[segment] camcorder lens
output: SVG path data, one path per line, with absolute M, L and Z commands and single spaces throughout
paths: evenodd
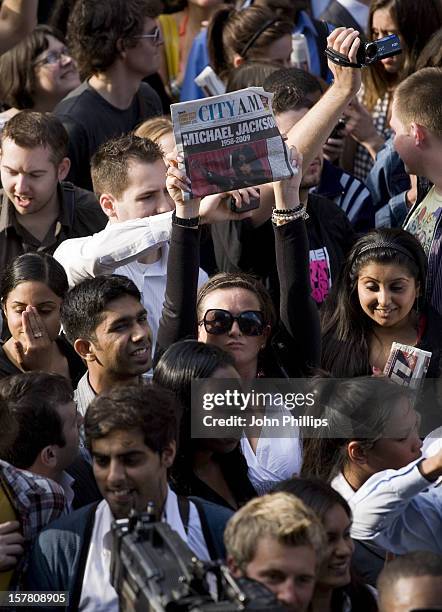
M 399 37 L 394 34 L 368 43 L 362 44 L 357 54 L 357 62 L 363 66 L 366 66 L 386 58 L 400 54 L 402 51 Z

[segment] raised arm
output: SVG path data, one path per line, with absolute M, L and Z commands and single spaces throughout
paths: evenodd
M 275 209 L 272 219 L 274 225 L 276 257 L 280 290 L 280 320 L 282 328 L 281 344 L 286 344 L 287 363 L 282 365 L 290 377 L 308 373 L 309 368 L 318 366 L 320 358 L 320 325 L 317 307 L 311 297 L 311 290 L 309 270 L 309 246 L 305 222 L 306 214 L 299 200 L 299 188 L 302 172 L 301 156 L 292 151 L 292 159 L 298 170 L 296 175 L 287 180 L 274 183 Z
M 168 259 L 166 288 L 162 314 L 160 321 L 154 360 L 154 366 L 167 348 L 178 340 L 190 337 L 196 339 L 197 333 L 196 299 L 198 287 L 200 230 L 199 225 L 199 198 L 184 203 L 180 190 L 187 190 L 187 178 L 172 164 L 168 169 L 167 186 L 168 190 L 176 205 L 176 216 L 172 224 L 172 229 Z M 184 224 L 194 222 L 193 228 Z
M 324 144 L 347 105 L 359 90 L 361 85 L 361 69 L 355 68 L 341 67 L 329 61 L 329 67 L 333 74 L 334 82 L 322 97 L 309 111 L 288 133 L 288 144 L 296 146 L 297 150 L 303 155 L 304 167 L 307 168 Z M 328 46 L 343 55 L 347 56 L 351 62 L 356 62 L 356 55 L 360 42 L 358 36 L 359 32 L 349 28 L 337 28 L 327 38 Z
M 236 214 L 229 211 L 225 204 L 227 194 L 218 194 L 201 199 L 195 199 L 184 202 L 182 191 L 189 191 L 189 181 L 183 172 L 178 169 L 176 160 L 171 160 L 168 168 L 166 185 L 176 207 L 176 217 L 173 223 L 168 261 L 165 299 L 159 327 L 154 363 L 155 364 L 169 345 L 187 337 L 197 337 L 196 299 L 198 287 L 200 223 L 210 223 L 227 220 Z M 249 190 L 253 196 L 259 195 L 252 189 L 232 193 L 239 206 L 243 198 L 248 200 Z M 241 218 L 250 217 L 250 212 L 237 215 Z M 192 226 L 189 226 L 189 219 L 193 221 Z
M 62 242 L 53 255 L 64 267 L 71 287 L 86 279 L 102 274 L 112 274 L 116 268 L 127 264 L 149 253 L 150 249 L 155 249 L 167 242 L 170 236 L 172 213 L 168 212 L 153 216 L 110 224 L 103 230 L 91 236 L 71 239 Z
M 354 496 L 350 503 L 353 512 L 352 537 L 356 539 L 370 541 L 395 554 L 404 554 L 409 551 L 425 549 L 441 554 L 442 550 L 439 534 L 442 517 L 442 495 L 439 487 L 431 488 L 431 483 L 442 475 L 442 450 L 432 457 L 410 464 L 399 470 L 387 470 L 373 475 Z
M 38 0 L 3 0 L 0 10 L 0 54 L 4 53 L 9 49 L 14 46 L 23 38 L 31 32 L 37 26 L 37 16 Z

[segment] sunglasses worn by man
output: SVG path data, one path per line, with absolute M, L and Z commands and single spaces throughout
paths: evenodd
M 224 309 L 208 309 L 205 314 L 203 320 L 198 323 L 203 326 L 208 334 L 217 335 L 221 335 L 230 332 L 235 321 L 237 322 L 240 330 L 245 336 L 258 336 L 262 335 L 265 327 L 261 311 L 245 311 L 236 316 Z

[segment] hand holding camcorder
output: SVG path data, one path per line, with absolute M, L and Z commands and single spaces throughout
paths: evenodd
M 352 62 L 344 55 L 329 47 L 326 49 L 325 53 L 330 60 L 334 63 L 346 67 L 355 67 L 359 68 L 366 67 L 383 59 L 400 54 L 402 51 L 399 37 L 393 34 L 377 40 L 361 43 L 356 55 L 356 62 Z

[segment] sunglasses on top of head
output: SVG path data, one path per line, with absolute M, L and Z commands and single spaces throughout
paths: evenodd
M 245 336 L 258 336 L 262 335 L 265 327 L 262 313 L 259 311 L 245 311 L 236 316 L 224 309 L 208 309 L 205 314 L 202 321 L 199 322 L 199 325 L 203 325 L 208 334 L 217 335 L 221 335 L 230 332 L 235 321 L 237 322 L 240 330 Z

